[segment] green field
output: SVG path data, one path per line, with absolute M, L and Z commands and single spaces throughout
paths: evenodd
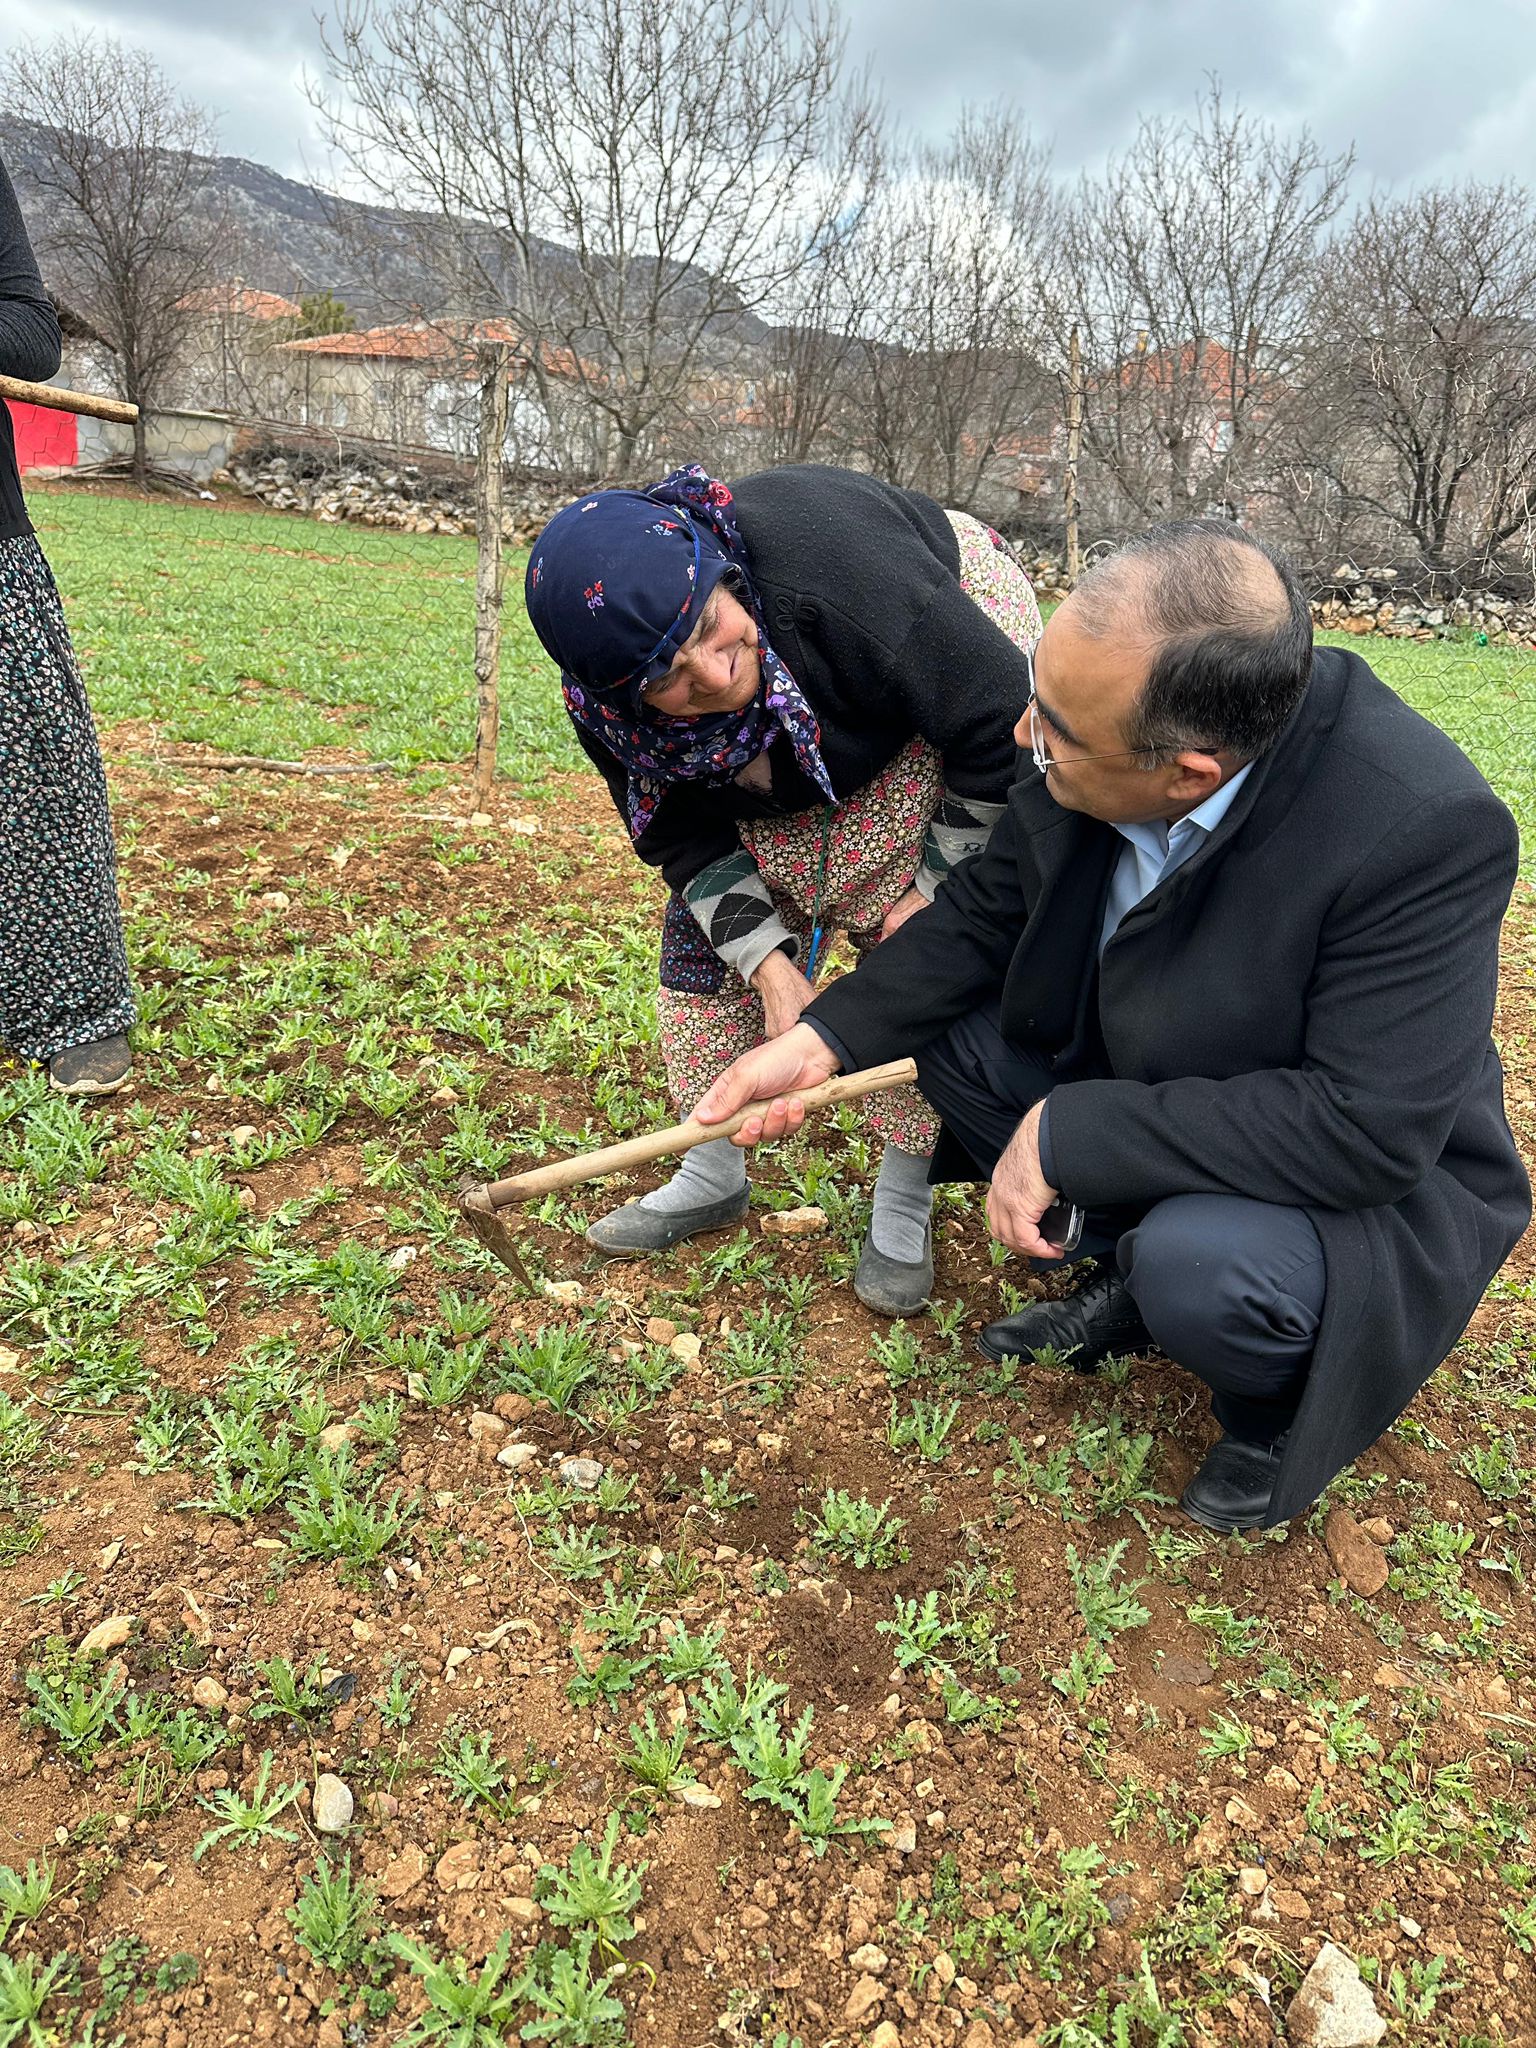
M 336 746 L 399 762 L 462 759 L 472 744 L 474 721 L 473 618 L 474 541 L 323 524 L 305 517 L 53 491 L 32 496 L 31 511 L 63 594 L 100 723 L 152 719 L 164 739 L 274 756 Z M 501 766 L 526 781 L 544 765 L 575 766 L 579 758 L 549 669 L 522 614 L 520 556 L 508 565 Z
M 337 745 L 400 762 L 462 758 L 473 731 L 472 625 L 474 546 L 470 540 L 321 524 L 305 517 L 53 492 L 36 496 L 33 511 L 62 588 L 102 723 L 151 718 L 166 739 L 271 755 Z M 1384 678 L 1464 746 L 1515 810 L 1526 837 L 1536 843 L 1536 652 L 1450 641 L 1349 640 L 1334 639 L 1363 653 Z M 505 769 L 527 782 L 544 767 L 579 764 L 548 669 L 522 616 L 519 558 L 509 565 L 502 758 Z
M 50 494 L 35 501 L 113 745 L 121 900 L 140 1008 L 132 1089 L 100 1102 L 61 1097 L 19 1059 L 0 1074 L 0 2048 L 211 2048 L 227 2042 L 322 2048 L 696 2048 L 706 2040 L 762 2048 L 1250 2048 L 1303 2038 L 1294 2002 L 1325 1941 L 1344 1953 L 1386 2048 L 1532 2048 L 1536 1988 L 1535 1275 L 1517 1252 L 1457 1349 L 1388 1434 L 1287 1527 L 1217 1538 L 1173 1505 L 1213 1433 L 1202 1389 L 1165 1358 L 982 1357 L 975 1334 L 1039 1284 L 989 1236 L 981 1187 L 938 1193 L 932 1313 L 887 1324 L 852 1295 L 879 1154 L 853 1103 L 753 1159 L 747 1219 L 630 1266 L 603 1258 L 584 1226 L 650 1175 L 576 1186 L 510 1212 L 522 1264 L 507 1270 L 464 1231 L 459 1187 L 665 1121 L 654 1003 L 660 882 L 630 858 L 595 777 L 511 831 L 462 820 L 471 709 L 469 545 L 204 508 Z M 1455 726 L 1530 819 L 1529 666 L 1483 650 L 1381 646 L 1398 685 Z M 504 824 L 539 778 L 580 761 L 513 588 Z M 1510 913 L 1498 1029 L 1517 1141 L 1536 1152 L 1536 897 Z M 227 776 L 134 757 L 149 738 L 280 755 L 323 746 L 427 764 L 416 777 Z

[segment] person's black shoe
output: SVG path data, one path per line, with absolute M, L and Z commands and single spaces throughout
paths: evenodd
M 1033 1302 L 1014 1315 L 986 1325 L 978 1339 L 981 1352 L 990 1359 L 1025 1358 L 1048 1348 L 1067 1358 L 1075 1371 L 1089 1374 L 1111 1355 L 1135 1354 L 1150 1348 L 1153 1342 L 1130 1295 L 1114 1269 L 1100 1265 L 1076 1292 L 1058 1300 Z
M 1222 1534 L 1266 1526 L 1273 1492 L 1283 1458 L 1286 1436 L 1269 1445 L 1258 1445 L 1224 1434 L 1210 1451 L 1181 1497 L 1180 1506 L 1191 1519 L 1207 1528 Z
M 52 1056 L 48 1063 L 50 1086 L 63 1094 L 82 1096 L 112 1094 L 126 1084 L 131 1071 L 131 1055 L 126 1034 L 118 1033 L 90 1043 L 66 1048 Z

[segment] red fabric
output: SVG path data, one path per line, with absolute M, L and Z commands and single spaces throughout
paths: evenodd
M 30 403 L 7 401 L 12 418 L 18 467 L 21 472 L 48 466 L 71 467 L 77 462 L 77 419 L 73 414 Z

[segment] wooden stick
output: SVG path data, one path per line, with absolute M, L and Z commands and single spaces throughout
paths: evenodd
M 124 401 L 26 380 L 0 376 L 0 398 L 97 418 L 123 424 L 133 424 L 139 417 L 139 407 Z
M 477 565 L 475 599 L 475 668 L 477 711 L 474 745 L 474 789 L 472 809 L 488 811 L 496 765 L 500 723 L 499 684 L 503 621 L 504 570 L 503 517 L 505 443 L 509 402 L 507 345 L 491 344 L 479 352 L 481 383 L 476 478 Z
M 310 776 L 326 775 L 385 774 L 396 772 L 396 764 L 390 762 L 350 763 L 311 763 L 267 757 L 244 756 L 201 757 L 163 755 L 155 757 L 160 764 L 182 769 L 203 769 L 222 772 L 233 772 L 250 770 Z
M 735 1134 L 750 1117 L 765 1113 L 770 1105 L 765 1101 L 752 1103 L 717 1124 L 705 1125 L 690 1117 L 686 1122 L 541 1167 L 474 1191 L 492 1210 L 523 1200 L 566 1189 L 607 1175 L 647 1165 L 657 1159 L 681 1154 L 702 1143 Z M 835 1077 L 810 1089 L 797 1091 L 807 1111 L 815 1111 L 915 1082 L 917 1064 L 909 1058 Z

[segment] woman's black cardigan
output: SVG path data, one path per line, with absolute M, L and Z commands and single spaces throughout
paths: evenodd
M 736 509 L 771 644 L 786 663 L 820 722 L 822 755 L 839 801 L 866 785 L 917 734 L 943 758 L 945 786 L 957 795 L 1001 803 L 1016 765 L 1013 727 L 1027 701 L 1026 656 L 960 588 L 958 543 L 944 511 L 932 500 L 857 472 L 821 465 L 794 465 L 746 477 L 735 486 Z M 634 850 L 678 892 L 709 865 L 738 849 L 737 820 L 811 809 L 826 800 L 780 739 L 770 748 L 771 792 L 759 794 L 739 784 L 680 784 L 666 793 Z M 603 775 L 624 818 L 627 770 L 580 727 L 581 744 Z
M 32 381 L 46 380 L 58 371 L 61 358 L 61 334 L 53 306 L 43 286 L 10 178 L 0 163 L 0 374 Z M 0 401 L 0 541 L 32 533 L 19 478 L 11 416 L 5 404 Z

